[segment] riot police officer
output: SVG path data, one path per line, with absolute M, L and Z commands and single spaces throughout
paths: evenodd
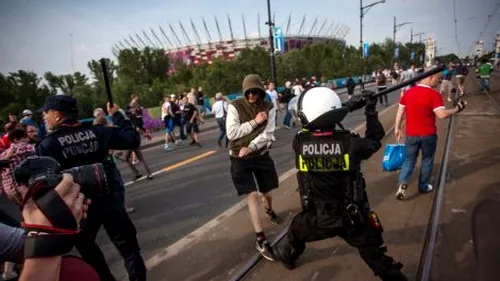
M 382 227 L 375 213 L 370 210 L 369 203 L 365 190 L 365 182 L 360 167 L 361 161 L 367 159 L 381 147 L 381 141 L 385 134 L 384 129 L 378 118 L 375 98 L 369 98 L 370 94 L 355 96 L 348 102 L 347 106 L 343 106 L 338 96 L 333 90 L 323 87 L 315 87 L 300 95 L 295 104 L 296 115 L 302 124 L 302 129 L 293 139 L 293 148 L 296 155 L 297 176 L 302 206 L 302 211 L 295 216 L 289 228 L 286 241 L 275 249 L 279 259 L 286 268 L 293 269 L 296 261 L 306 248 L 304 243 L 339 236 L 351 245 L 357 248 L 362 258 L 375 274 L 385 281 L 407 280 L 400 270 L 403 266 L 385 254 L 386 250 L 383 246 Z M 347 113 L 365 106 L 366 124 L 366 133 L 364 138 L 345 129 L 341 123 Z
M 109 156 L 108 150 L 112 149 L 121 150 L 133 149 L 139 146 L 140 138 L 132 123 L 125 117 L 124 112 L 115 105 L 110 107 L 108 103 L 108 110 L 116 127 L 110 128 L 103 126 L 96 126 L 81 124 L 77 121 L 77 101 L 71 97 L 63 95 L 50 96 L 46 101 L 45 106 L 41 109 L 47 129 L 51 131 L 44 139 L 37 144 L 36 151 L 38 155 L 51 157 L 58 161 L 63 169 L 89 164 L 100 163 L 104 165 L 110 192 L 93 200 L 81 229 L 76 246 L 83 259 L 96 269 L 101 281 L 115 280 L 106 262 L 103 254 L 95 242 L 96 235 L 102 225 L 113 243 L 124 259 L 130 280 L 146 280 L 146 269 L 144 261 L 140 253 L 140 249 L 136 235 L 136 229 L 126 212 L 124 204 L 124 186 L 121 174 Z

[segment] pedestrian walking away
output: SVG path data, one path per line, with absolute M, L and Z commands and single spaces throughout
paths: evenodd
M 186 124 L 186 133 L 191 136 L 192 140 L 193 141 L 189 144 L 191 145 L 195 145 L 201 148 L 201 144 L 199 142 L 199 129 L 198 122 L 199 122 L 197 117 L 199 113 L 197 107 L 193 104 L 189 103 L 188 99 L 186 96 L 183 101 L 185 103 L 184 106 L 184 116 Z
M 448 67 L 443 71 L 441 85 L 440 92 L 442 96 L 443 94 L 443 98 L 446 97 L 448 102 L 452 102 L 451 93 L 451 91 L 453 88 L 452 78 L 455 73 L 453 62 L 449 62 Z
M 465 84 L 465 79 L 468 74 L 468 69 L 466 65 L 464 65 L 462 61 L 460 61 L 457 66 L 456 69 L 456 76 L 458 88 L 460 96 L 463 96 L 465 93 L 464 82 Z
M 220 92 L 216 94 L 215 98 L 216 102 L 213 104 L 212 109 L 212 114 L 214 114 L 217 123 L 219 128 L 219 137 L 217 143 L 219 147 L 222 147 L 222 141 L 225 140 L 225 146 L 227 149 L 228 145 L 228 140 L 226 134 L 226 121 L 228 106 L 229 104 L 225 99 L 222 94 Z
M 459 100 L 454 108 L 446 109 L 443 103 L 443 99 L 439 92 L 433 89 L 439 84 L 440 73 L 422 80 L 419 84 L 407 91 L 400 101 L 395 123 L 395 135 L 399 143 L 403 135 L 401 127 L 404 116 L 406 115 L 406 129 L 404 142 L 406 150 L 405 160 L 400 171 L 396 196 L 400 200 L 405 200 L 409 181 L 414 169 L 420 150 L 422 154 L 422 158 L 418 183 L 418 189 L 420 193 L 427 193 L 432 191 L 431 177 L 435 152 L 437 144 L 437 137 L 436 116 L 441 119 L 446 119 L 463 110 L 468 102 Z
M 365 191 L 365 182 L 361 169 L 361 163 L 380 149 L 385 132 L 376 112 L 377 99 L 372 96 L 376 93 L 367 91 L 350 99 L 347 107 L 343 107 L 340 99 L 334 91 L 325 87 L 317 87 L 303 93 L 297 102 L 296 113 L 302 124 L 302 130 L 295 135 L 292 145 L 295 155 L 298 180 L 302 211 L 294 217 L 283 242 L 277 245 L 274 252 L 286 268 L 295 269 L 297 260 L 306 248 L 306 243 L 338 236 L 352 246 L 357 248 L 362 258 L 376 276 L 385 281 L 406 281 L 407 279 L 401 271 L 402 265 L 386 254 L 386 249 L 382 235 L 383 228 L 377 215 L 369 206 L 369 200 Z M 365 107 L 366 125 L 365 138 L 344 129 L 341 123 L 347 113 Z
M 386 84 L 388 82 L 386 81 L 386 77 L 382 71 L 383 70 L 380 70 L 377 72 L 376 81 L 378 92 L 380 92 L 388 88 Z M 385 94 L 381 94 L 379 97 L 379 101 L 381 105 L 384 104 L 384 100 L 386 108 L 388 105 L 388 98 L 387 93 Z
M 100 163 L 104 166 L 110 193 L 93 199 L 75 245 L 84 260 L 90 264 L 98 273 L 101 280 L 115 280 L 107 264 L 103 254 L 95 241 L 98 232 L 102 224 L 111 241 L 125 261 L 125 265 L 130 281 L 146 281 L 146 269 L 136 235 L 136 230 L 125 209 L 123 180 L 119 171 L 109 155 L 109 150 L 128 150 L 137 148 L 140 143 L 140 136 L 129 119 L 125 116 L 116 104 L 108 105 L 108 113 L 112 116 L 114 127 L 97 126 L 82 124 L 77 121 L 77 101 L 71 97 L 64 95 L 49 96 L 42 110 L 47 129 L 50 133 L 36 145 L 36 153 L 41 156 L 50 156 L 60 163 L 61 170 L 79 166 Z
M 231 176 L 238 195 L 247 195 L 248 205 L 251 221 L 256 234 L 256 248 L 267 260 L 274 260 L 274 253 L 263 231 L 259 215 L 259 205 L 258 201 L 260 196 L 264 205 L 266 215 L 271 222 L 279 225 L 282 221 L 272 208 L 272 199 L 270 192 L 279 186 L 278 177 L 274 163 L 269 154 L 268 149 L 272 142 L 275 126 L 276 110 L 273 103 L 265 100 L 266 93 L 260 77 L 255 74 L 245 76 L 242 86 L 244 98 L 235 100 L 229 105 L 226 124 L 227 134 L 229 141 L 229 152 L 231 164 Z

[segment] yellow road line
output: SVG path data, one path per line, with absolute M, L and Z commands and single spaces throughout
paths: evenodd
M 207 152 L 193 157 L 182 161 L 172 165 L 168 166 L 161 170 L 167 172 L 180 167 L 188 164 L 198 160 L 209 156 L 216 153 L 216 151 L 215 150 L 211 150 Z

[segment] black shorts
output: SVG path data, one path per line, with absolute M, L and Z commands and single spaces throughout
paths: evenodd
M 192 132 L 195 133 L 199 133 L 199 127 L 197 123 L 196 122 L 192 123 L 188 122 L 186 124 L 186 132 L 187 134 L 191 134 Z
M 238 196 L 251 193 L 251 192 L 258 191 L 261 193 L 267 193 L 276 188 L 278 188 L 279 184 L 278 176 L 273 161 L 269 155 L 269 151 L 262 155 L 244 159 L 234 157 L 230 157 L 231 161 L 231 174 Z

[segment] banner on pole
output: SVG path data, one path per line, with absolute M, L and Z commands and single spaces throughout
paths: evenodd
M 397 58 L 399 57 L 399 47 L 397 47 L 396 49 L 395 47 L 395 52 L 394 57 Z
M 415 52 L 412 51 L 410 56 L 410 60 L 414 60 L 415 58 Z
M 274 40 L 275 52 L 285 52 L 285 41 L 283 31 L 281 28 L 282 27 L 274 27 Z
M 363 46 L 363 57 L 368 57 L 369 55 L 369 45 L 368 43 L 364 43 Z

